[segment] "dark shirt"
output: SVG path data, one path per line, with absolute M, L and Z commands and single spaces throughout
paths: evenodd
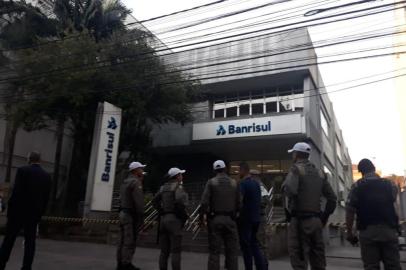
M 49 198 L 51 187 L 51 178 L 49 174 L 42 169 L 40 165 L 36 164 L 22 167 L 17 170 L 14 186 L 9 200 L 8 209 L 8 217 L 34 221 L 38 221 L 45 212 Z
M 362 230 L 366 229 L 369 225 L 385 224 L 397 229 L 399 220 L 396 212 L 395 205 L 398 193 L 398 189 L 396 185 L 389 180 L 381 178 L 374 173 L 371 173 L 366 175 L 360 180 L 353 184 L 347 200 L 347 208 L 357 212 L 357 225 L 358 229 Z
M 250 177 L 247 177 L 240 182 L 240 189 L 242 197 L 243 197 L 242 201 L 241 222 L 248 222 L 253 223 L 260 222 L 261 218 L 261 189 L 259 183 Z

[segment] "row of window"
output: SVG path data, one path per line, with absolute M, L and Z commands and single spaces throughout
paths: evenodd
M 303 109 L 304 105 L 304 95 L 303 90 L 292 90 L 288 91 L 281 91 L 275 90 L 271 92 L 264 92 L 261 94 L 255 93 L 251 93 L 247 96 L 239 97 L 225 97 L 214 101 L 212 119 L 222 118 L 226 118 L 243 116 L 262 115 L 260 114 L 277 113 L 291 111 L 298 111 Z
M 330 133 L 329 135 L 330 130 L 329 123 L 327 119 L 327 117 L 323 109 L 320 110 L 321 127 L 324 133 L 327 137 L 330 137 Z M 335 145 L 336 152 L 339 159 L 342 160 L 343 156 L 342 150 L 342 146 L 338 136 L 336 136 Z

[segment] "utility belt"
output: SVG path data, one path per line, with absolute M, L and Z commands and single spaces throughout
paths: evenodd
M 177 213 L 174 211 L 164 211 L 160 212 L 160 215 L 163 216 L 170 214 L 176 215 Z
M 134 215 L 132 216 L 136 215 L 136 213 L 134 209 L 130 208 L 120 208 L 120 212 L 127 213 L 125 214 Z
M 292 217 L 296 218 L 300 220 L 304 220 L 316 217 L 319 218 L 320 218 L 321 214 L 319 213 L 313 212 L 297 211 L 293 211 L 291 215 L 291 217 Z
M 213 218 L 217 216 L 227 216 L 233 218 L 231 219 L 235 219 L 236 215 L 237 214 L 233 211 L 212 211 L 212 213 L 211 211 L 209 215 L 212 219 Z
M 358 223 L 357 225 L 357 229 L 361 231 L 364 230 L 365 230 L 370 226 L 380 225 L 387 226 L 387 227 L 398 231 L 399 233 L 400 229 L 400 226 L 397 224 L 391 224 L 388 222 L 375 222 L 377 223 L 364 224 Z

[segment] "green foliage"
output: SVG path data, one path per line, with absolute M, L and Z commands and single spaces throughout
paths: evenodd
M 55 19 L 51 19 L 42 13 L 38 8 L 34 8 L 33 6 L 22 1 L 0 1 L 0 39 L 2 47 L 7 48 L 23 47 L 30 46 L 36 42 L 38 38 L 53 37 L 57 35 L 56 21 Z
M 11 95 L 6 110 L 8 118 L 28 130 L 34 130 L 65 121 L 72 131 L 75 141 L 73 152 L 68 193 L 73 204 L 82 199 L 89 160 L 91 143 L 97 106 L 99 102 L 107 101 L 122 108 L 123 114 L 120 147 L 120 152 L 129 151 L 129 158 L 144 156 L 150 144 L 150 133 L 152 124 L 170 121 L 184 123 L 192 119 L 188 104 L 196 97 L 197 83 L 188 82 L 187 77 L 165 62 L 155 53 L 149 42 L 153 36 L 143 31 L 126 29 L 123 22 L 129 11 L 117 0 L 104 1 L 98 0 L 55 0 L 55 19 L 48 18 L 37 10 L 21 1 L 12 3 L 18 3 L 18 13 L 9 14 L 6 6 L 0 3 L 0 14 L 8 14 L 4 18 L 11 19 L 0 30 L 0 35 L 6 42 L 0 41 L 2 46 L 10 48 L 24 46 L 33 46 L 29 49 L 17 50 L 11 55 L 7 68 L 18 78 L 10 82 L 8 91 Z
M 83 111 L 90 113 L 95 111 L 98 102 L 107 101 L 117 105 L 123 109 L 125 121 L 129 126 L 136 127 L 146 124 L 146 120 L 159 123 L 170 121 L 183 122 L 190 120 L 188 103 L 194 94 L 195 85 L 189 82 L 173 84 L 168 82 L 185 80 L 183 75 L 164 64 L 148 45 L 145 33 L 137 30 L 132 33 L 131 37 L 134 42 L 123 42 L 122 33 L 114 34 L 109 40 L 98 42 L 89 34 L 80 35 L 73 33 L 61 41 L 51 43 L 32 49 L 24 50 L 18 53 L 18 58 L 22 60 L 17 62 L 14 68 L 20 76 L 28 79 L 17 82 L 18 87 L 24 90 L 24 102 L 20 102 L 23 107 L 30 111 L 34 109 L 45 118 L 39 119 L 41 121 L 47 118 L 56 119 L 63 117 L 72 121 L 74 127 L 81 125 L 75 123 L 81 121 L 79 113 Z
M 55 0 L 55 19 L 48 18 L 38 10 L 22 1 L 14 2 L 5 2 L 0 5 L 1 14 L 9 14 L 8 18 L 12 18 L 1 32 L 10 47 L 32 44 L 34 48 L 15 51 L 14 57 L 19 61 L 11 61 L 9 68 L 20 78 L 27 78 L 12 82 L 13 93 L 19 102 L 14 105 L 8 116 L 20 120 L 26 129 L 31 130 L 42 128 L 49 124 L 49 120 L 66 120 L 70 122 L 74 133 L 91 133 L 94 121 L 94 115 L 98 102 L 107 101 L 123 108 L 122 150 L 127 149 L 134 155 L 148 145 L 149 140 L 150 124 L 171 121 L 184 123 L 190 119 L 190 112 L 187 104 L 194 95 L 196 86 L 192 83 L 167 83 L 175 81 L 184 81 L 185 77 L 155 54 L 147 41 L 152 38 L 150 34 L 140 30 L 127 30 L 122 22 L 130 12 L 120 1 L 114 0 L 105 1 L 97 0 Z M 52 42 L 47 36 L 63 37 L 62 41 Z M 134 138 L 138 138 L 143 143 L 141 147 L 134 142 Z M 35 46 L 38 42 L 47 45 Z

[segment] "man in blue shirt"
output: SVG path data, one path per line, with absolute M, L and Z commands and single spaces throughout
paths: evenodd
M 240 187 L 242 198 L 242 208 L 240 213 L 239 223 L 240 243 L 243 254 L 244 262 L 246 270 L 253 270 L 253 259 L 254 259 L 257 270 L 266 270 L 266 262 L 259 245 L 257 238 L 257 234 L 261 218 L 261 190 L 258 182 L 251 178 L 249 165 L 246 163 L 240 163 L 240 179 L 241 177 Z

